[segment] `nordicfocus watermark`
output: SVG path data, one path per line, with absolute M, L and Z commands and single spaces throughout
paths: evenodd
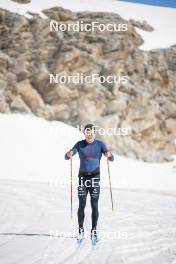
M 129 238 L 129 236 L 127 232 L 125 231 L 112 231 L 106 232 L 101 230 L 97 230 L 99 239 L 103 239 L 114 240 L 118 239 L 121 240 L 125 240 Z M 77 238 L 77 233 L 73 232 L 60 232 L 56 230 L 57 231 L 52 230 L 51 229 L 49 233 L 50 235 L 50 239 L 64 239 L 73 238 Z M 90 239 L 90 233 L 86 231 L 84 233 L 84 238 L 86 239 Z
M 102 136 L 128 136 L 130 131 L 129 130 L 127 127 L 117 127 L 117 125 L 113 127 L 107 127 L 105 128 L 101 126 L 95 125 L 94 128 L 93 132 L 95 135 Z M 71 129 L 69 128 L 71 127 L 62 127 L 50 126 L 48 132 L 49 136 L 53 137 L 68 136 L 72 136 L 73 134 L 74 133 L 79 131 L 83 133 L 84 133 L 84 126 L 82 125 L 77 125 L 77 126 Z
M 82 73 L 78 73 L 74 75 L 65 75 L 53 74 L 49 74 L 50 84 L 93 84 L 97 83 L 104 84 L 106 83 L 111 84 L 127 84 L 129 80 L 128 78 L 129 77 L 125 75 L 119 76 L 113 75 L 105 76 L 101 76 L 98 74 L 96 74 L 86 75 Z
M 116 135 L 121 136 L 126 136 L 128 135 L 128 131 L 127 128 L 123 127 L 125 128 L 110 127 L 106 128 L 101 127 L 97 125 L 94 125 L 91 131 L 91 133 L 95 134 L 95 135 L 97 134 L 101 136 L 112 136 Z M 85 134 L 89 134 L 90 133 L 89 129 L 85 130 L 84 131 L 84 126 L 82 125 L 78 125 L 77 128 L 79 130 Z
M 101 181 L 98 181 L 99 178 L 93 178 L 92 181 L 89 179 L 85 180 L 84 181 L 82 177 L 80 177 L 80 183 L 77 178 L 78 177 L 74 178 L 73 178 L 72 182 L 72 186 L 76 188 L 84 187 L 94 187 L 92 188 L 101 187 L 107 187 L 109 183 L 107 179 L 102 178 Z M 57 189 L 64 188 L 64 189 L 69 187 L 70 185 L 70 180 L 64 179 L 66 180 L 58 180 L 54 179 L 49 181 L 45 183 L 47 183 L 49 188 L 52 190 Z M 119 187 L 115 184 L 117 183 L 113 183 L 112 188 L 116 188 Z
M 54 31 L 59 32 L 57 31 L 64 32 L 87 32 L 94 32 L 98 31 L 102 32 L 106 31 L 113 32 L 124 32 L 128 31 L 128 24 L 124 23 L 123 24 L 121 23 L 118 24 L 114 23 L 106 23 L 108 24 L 97 22 L 99 21 L 92 21 L 88 23 L 86 23 L 83 21 L 77 21 L 73 23 L 62 23 L 52 20 L 50 23 L 50 31 Z

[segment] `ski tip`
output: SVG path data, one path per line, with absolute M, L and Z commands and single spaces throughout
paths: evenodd
M 78 238 L 77 236 L 76 241 L 77 239 L 77 244 L 80 245 L 83 243 L 84 238 Z
M 99 241 L 96 236 L 92 236 L 91 240 L 92 244 L 92 246 L 95 246 L 98 241 Z
M 79 246 L 82 244 L 82 240 L 77 240 L 78 247 Z

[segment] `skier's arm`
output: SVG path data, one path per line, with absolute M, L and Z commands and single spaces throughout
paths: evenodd
M 102 149 L 102 153 L 107 157 L 109 161 L 114 161 L 114 157 L 112 153 L 108 150 L 107 146 L 102 142 L 102 147 L 101 145 Z
M 76 143 L 72 149 L 68 151 L 65 155 L 65 160 L 69 160 L 71 156 L 74 156 L 78 151 L 78 143 Z M 70 154 L 68 157 L 68 152 Z M 70 157 L 69 158 L 69 156 L 70 156 Z

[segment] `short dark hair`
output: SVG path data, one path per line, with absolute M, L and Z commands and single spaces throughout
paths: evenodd
M 87 124 L 84 128 L 84 133 L 87 131 L 95 132 L 95 125 L 93 124 Z

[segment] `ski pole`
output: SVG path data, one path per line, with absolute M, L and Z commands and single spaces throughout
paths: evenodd
M 71 220 L 73 218 L 72 207 L 72 206 L 73 200 L 72 202 L 73 194 L 72 190 L 73 192 L 72 188 L 73 190 L 72 186 L 73 188 L 72 180 L 72 156 L 70 159 L 70 197 L 71 201 L 70 199 L 71 205 L 70 203 L 71 207 Z
M 108 157 L 107 159 L 107 163 L 108 171 L 109 181 L 109 185 L 110 195 L 111 199 L 112 211 L 114 211 L 113 199 L 112 192 L 111 179 L 110 170 Z

